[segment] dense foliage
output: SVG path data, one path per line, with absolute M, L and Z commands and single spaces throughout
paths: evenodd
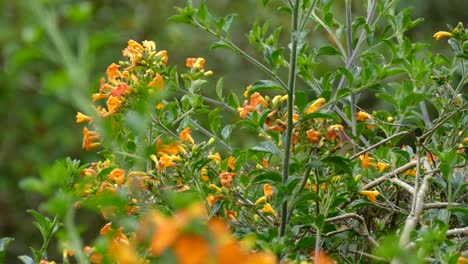
M 435 40 L 446 40 L 452 51 L 450 58 L 433 54 L 426 44 L 412 42 L 405 33 L 422 21 L 411 18 L 409 9 L 397 10 L 397 1 L 367 1 L 362 11 L 352 11 L 351 0 L 340 6 L 331 1 L 280 1 L 273 3 L 263 0 L 262 5 L 278 4 L 278 16 L 288 16 L 283 28 L 256 21 L 246 36 L 256 54 L 239 46 L 231 32 L 237 15 L 214 16 L 204 2 L 194 7 L 190 1 L 170 20 L 191 25 L 216 39 L 210 48 L 230 50 L 229 56 L 239 56 L 255 66 L 266 77 L 250 83 L 229 81 L 229 90 L 225 78 L 217 75 L 217 66 L 201 57 L 187 56 L 184 65 L 172 65 L 171 53 L 149 40 L 129 40 L 120 57 L 106 69 L 106 77 L 93 87 L 90 101 L 79 90 L 74 92 L 76 106 L 81 109 L 75 116 L 83 132 L 82 149 L 98 153 L 91 162 L 65 159 L 42 171 L 40 179 L 28 178 L 21 183 L 24 189 L 48 197 L 42 208 L 56 217 L 51 220 L 31 210 L 44 241 L 40 249 L 33 249 L 33 257 L 21 256 L 23 262 L 48 263 L 48 244 L 55 236 L 59 238 L 64 263 L 75 257 L 79 263 L 136 263 L 140 262 L 221 263 L 332 262 L 453 263 L 466 260 L 462 254 L 466 247 L 466 147 L 468 141 L 465 88 L 468 76 L 465 69 L 468 56 L 468 31 L 462 23 L 434 35 Z M 108 221 L 92 239 L 82 239 L 88 228 L 76 224 L 77 214 L 85 210 Z M 65 60 L 68 82 L 80 82 L 84 75 L 75 71 L 72 60 Z M 367 111 L 360 98 L 374 98 L 380 102 L 378 110 Z M 54 41 L 54 28 L 52 23 L 44 25 Z M 344 8 L 344 19 L 335 16 L 335 8 Z M 11 240 L 6 238 L 1 241 L 2 253 Z M 327 36 L 321 44 L 313 40 L 318 36 Z M 72 59 L 65 48 L 60 56 Z M 209 92 L 210 83 L 215 84 L 214 92 Z M 324 70 L 324 62 L 333 65 Z M 66 81 L 58 78 L 56 84 Z

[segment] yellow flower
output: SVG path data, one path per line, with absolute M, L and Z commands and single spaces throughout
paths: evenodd
M 377 165 L 377 169 L 378 167 L 379 172 L 382 172 L 390 165 L 382 162 L 378 162 Z
M 222 191 L 223 190 L 214 184 L 210 184 L 209 183 L 208 188 L 217 192 L 220 192 L 221 194 Z
M 356 117 L 357 121 L 366 122 L 372 117 L 367 113 L 363 111 L 359 111 L 356 115 Z
M 449 32 L 443 31 L 439 31 L 437 32 L 432 36 L 437 40 L 439 40 L 445 37 L 453 37 L 453 34 Z
M 218 152 L 214 153 L 216 154 L 212 154 L 208 155 L 208 158 L 213 160 L 217 163 L 219 164 L 221 162 L 221 158 Z
M 373 204 L 376 200 L 376 197 L 381 194 L 377 191 L 373 191 L 363 190 L 365 191 L 361 191 L 360 194 L 363 195 L 367 196 L 367 197 Z
M 203 69 L 205 63 L 205 59 L 200 57 L 199 58 L 198 57 L 193 65 L 193 68 L 202 69 Z
M 204 166 L 200 171 L 200 176 L 203 181 L 209 181 L 209 178 L 207 174 L 207 170 Z
M 109 94 L 101 93 L 93 93 L 92 96 L 92 101 L 94 102 L 99 100 L 108 98 L 109 96 Z
M 265 196 L 264 196 L 260 197 L 260 198 L 256 200 L 255 205 L 258 205 L 263 203 L 267 201 L 267 197 Z
M 181 133 L 180 136 L 180 141 L 184 141 L 189 142 L 193 144 L 195 144 L 195 142 L 190 133 L 190 127 L 185 128 Z
M 262 211 L 266 213 L 271 214 L 275 216 L 276 216 L 276 212 L 275 211 L 269 203 L 266 203 L 263 207 Z
M 228 161 L 227 165 L 231 170 L 235 170 L 235 158 L 232 156 L 231 155 L 228 159 Z
M 155 108 L 158 110 L 159 110 L 165 106 L 164 103 L 158 103 Z
M 122 102 L 116 97 L 111 95 L 108 99 L 106 103 L 106 104 L 108 108 L 109 114 L 113 114 L 113 113 L 117 112 L 118 108 L 120 107 Z
M 248 93 L 252 86 L 253 85 L 248 85 L 246 88 L 246 89 L 243 94 L 243 96 L 247 98 L 248 97 Z
M 307 114 L 309 114 L 314 112 L 318 110 L 326 101 L 324 98 L 319 98 L 316 100 L 307 108 L 306 113 Z
M 416 177 L 416 175 L 417 175 L 415 170 L 410 169 L 410 170 L 405 171 L 404 174 L 410 176 Z
M 77 112 L 76 117 L 76 123 L 91 122 L 93 119 L 90 117 L 80 112 Z
M 206 71 L 204 74 L 205 77 L 208 77 L 213 75 L 214 74 L 213 71 L 209 70 L 210 71 Z
M 168 57 L 167 52 L 166 50 L 161 50 L 163 51 L 159 51 L 158 54 L 157 52 L 155 56 L 157 57 L 161 57 L 162 58 L 162 62 L 165 66 L 166 65 L 168 61 Z
M 142 45 L 145 49 L 146 52 L 149 53 L 156 50 L 156 45 L 154 41 L 152 41 L 144 40 L 143 42 L 142 40 Z

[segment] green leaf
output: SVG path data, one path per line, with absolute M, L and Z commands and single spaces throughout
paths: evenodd
M 468 208 L 466 207 L 450 207 L 449 206 L 448 211 L 455 213 L 461 213 L 465 215 L 468 215 Z
M 334 165 L 334 167 L 338 170 L 336 173 L 336 174 L 340 174 L 340 172 L 342 172 L 352 175 L 352 167 L 351 160 L 342 156 L 330 156 L 322 159 L 322 163 Z
M 25 264 L 35 264 L 34 260 L 31 257 L 24 255 L 20 256 L 17 258 L 19 259 Z
M 340 53 L 335 47 L 331 46 L 327 45 L 329 46 L 324 46 L 319 49 L 317 53 L 318 56 L 325 55 L 339 55 Z
M 278 184 L 282 182 L 282 177 L 279 173 L 270 171 L 259 170 L 261 173 L 252 178 L 251 183 L 251 184 L 266 183 L 276 183 Z M 254 173 L 259 171 L 255 170 Z
M 320 197 L 318 196 L 316 192 L 308 191 L 310 192 L 302 192 L 298 198 L 297 199 L 292 206 L 294 207 L 297 206 L 304 204 L 310 201 L 311 200 L 320 200 Z
M 348 86 L 351 86 L 352 85 L 354 81 L 354 77 L 352 73 L 347 69 L 344 67 L 339 67 L 338 70 L 344 74 L 347 82 Z
M 230 138 L 232 131 L 232 125 L 227 125 L 222 129 L 221 133 L 221 137 L 222 136 L 224 140 L 228 140 Z
M 205 24 L 208 12 L 207 9 L 206 5 L 204 1 L 202 1 L 199 6 L 197 13 L 197 17 L 199 20 Z
M 174 22 L 186 24 L 191 24 L 192 22 L 192 18 L 182 14 L 178 14 L 169 17 L 168 20 Z
M 248 93 L 249 96 L 254 93 L 257 92 L 264 91 L 279 90 L 283 90 L 281 86 L 277 83 L 273 81 L 269 80 L 259 80 L 252 84 L 252 85 Z
M 221 101 L 223 101 L 222 92 L 224 80 L 224 77 L 222 77 L 218 79 L 216 86 L 216 93 L 218 97 Z
M 296 104 L 301 111 L 305 109 L 305 108 L 309 102 L 309 101 L 308 97 L 306 93 L 302 91 L 299 91 L 295 93 L 295 100 Z
M 266 6 L 270 0 L 262 0 L 263 7 L 264 6 Z
M 237 14 L 230 14 L 225 17 L 225 21 L 226 21 L 223 27 L 222 26 L 222 30 L 225 32 L 228 32 L 229 31 L 235 16 L 237 16 Z
M 330 119 L 334 121 L 335 123 L 339 123 L 341 121 L 338 115 L 335 113 L 331 111 L 325 110 L 319 112 L 315 112 L 308 114 L 301 119 L 300 118 L 300 122 L 304 122 L 308 120 L 317 118 Z
M 256 151 L 265 152 L 273 154 L 278 154 L 279 152 L 277 146 L 274 145 L 268 141 L 264 141 L 257 144 L 259 145 L 252 148 L 250 149 Z
M 13 241 L 14 241 L 14 238 L 6 237 L 0 239 L 0 263 L 4 263 L 5 256 L 6 250 L 9 244 Z
M 223 48 L 228 49 L 235 52 L 238 56 L 240 53 L 232 47 L 227 42 L 223 40 L 219 40 L 211 45 L 210 48 L 211 49 Z

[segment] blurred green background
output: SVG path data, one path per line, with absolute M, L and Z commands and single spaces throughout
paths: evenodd
M 28 246 L 39 247 L 39 234 L 32 224 L 32 217 L 25 212 L 29 208 L 37 208 L 44 198 L 36 194 L 23 191 L 18 184 L 24 177 L 37 176 L 43 168 L 51 165 L 55 160 L 69 157 L 87 162 L 92 161 L 94 156 L 81 150 L 82 128 L 75 124 L 75 113 L 87 108 L 89 95 L 98 89 L 99 78 L 104 77 L 107 66 L 122 59 L 121 52 L 128 39 L 143 40 L 155 40 L 158 50 L 164 49 L 168 50 L 170 64 L 183 68 L 186 57 L 202 56 L 207 59 L 206 68 L 215 71 L 215 80 L 225 74 L 225 88 L 242 92 L 246 85 L 265 76 L 239 57 L 222 50 L 209 51 L 213 38 L 188 26 L 168 22 L 167 18 L 175 13 L 174 6 L 184 6 L 185 0 L 158 0 L 154 1 L 128 0 L 73 1 L 69 0 L 25 0 L 21 1 L 0 1 L 0 64 L 2 68 L 0 74 L 0 119 L 3 123 L 0 132 L 0 237 L 10 236 L 15 238 L 8 251 L 9 257 L 14 263 L 17 255 L 30 254 Z M 406 35 L 416 41 L 430 42 L 435 52 L 448 53 L 447 46 L 444 41 L 436 42 L 431 38 L 434 32 L 447 29 L 446 24 L 456 25 L 459 21 L 467 23 L 467 0 L 414 0 L 402 2 L 402 7 L 413 6 L 413 18 L 422 17 L 426 20 Z M 286 28 L 289 21 L 285 14 L 276 15 L 275 8 L 279 1 L 275 1 L 267 8 L 261 8 L 261 0 L 207 0 L 208 5 L 217 16 L 238 13 L 233 27 L 233 40 L 253 54 L 245 36 L 251 24 L 257 19 L 261 21 L 274 17 L 273 26 L 283 24 Z M 352 1 L 356 12 L 362 9 L 362 1 Z M 323 71 L 331 66 L 323 65 Z M 339 7 L 342 1 L 336 1 Z

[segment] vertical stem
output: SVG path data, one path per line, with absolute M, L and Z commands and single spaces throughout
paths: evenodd
M 350 0 L 346 0 L 345 2 L 346 16 L 346 21 L 347 35 L 346 33 L 347 43 L 348 53 L 349 55 L 353 54 L 352 37 L 351 9 L 351 5 Z M 354 91 L 352 91 L 351 96 L 351 120 L 352 124 L 351 124 L 353 140 L 356 138 L 356 128 L 357 124 L 356 117 L 356 95 Z M 353 151 L 354 155 L 357 151 L 357 147 L 356 144 L 353 144 Z
M 282 182 L 284 186 L 287 181 L 289 174 L 289 163 L 290 159 L 292 138 L 293 128 L 294 100 L 296 77 L 297 49 L 299 38 L 298 26 L 299 14 L 299 10 L 300 0 L 296 0 L 293 11 L 292 20 L 291 45 L 290 62 L 289 74 L 288 79 L 288 91 L 287 110 L 288 108 L 287 122 L 286 139 L 284 143 L 283 169 L 282 172 Z M 281 220 L 279 236 L 283 237 L 285 233 L 287 222 L 288 215 L 287 214 L 288 210 L 288 206 L 287 201 L 284 201 L 282 205 L 281 214 Z

